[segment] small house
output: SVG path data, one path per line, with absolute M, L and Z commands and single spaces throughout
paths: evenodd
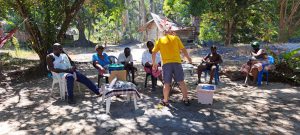
M 162 28 L 161 23 L 162 22 L 168 18 L 162 19 L 155 14 L 151 16 L 153 16 L 153 19 L 149 21 L 139 28 L 139 32 L 146 32 L 146 39 L 147 41 L 151 40 L 154 41 L 163 36 L 163 32 Z M 174 32 L 175 32 L 177 36 L 179 36 L 185 46 L 192 44 L 193 44 L 196 37 L 195 34 L 195 28 L 193 27 L 178 27 L 178 25 L 168 20 L 168 21 L 172 26 L 172 30 L 174 26 Z

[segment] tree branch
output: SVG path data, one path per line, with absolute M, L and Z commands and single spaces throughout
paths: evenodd
M 57 42 L 61 42 L 63 38 L 64 33 L 66 32 L 72 20 L 78 12 L 84 3 L 85 0 L 76 0 L 71 7 L 70 10 L 66 11 L 65 12 L 66 16 L 65 20 L 64 20 L 60 30 L 57 36 Z M 65 0 L 65 2 L 68 2 L 68 0 Z
M 291 13 L 288 18 L 289 23 L 291 23 L 292 19 L 293 19 L 294 15 L 298 10 L 299 9 L 300 1 L 297 1 L 297 3 L 293 3 L 291 11 Z
M 25 19 L 27 18 L 29 20 L 25 21 L 26 30 L 29 32 L 31 38 L 33 41 L 34 42 L 33 47 L 36 50 L 40 50 L 42 49 L 42 45 L 41 47 L 43 41 L 40 30 L 39 30 L 37 25 L 34 23 L 32 23 L 32 18 L 26 6 L 22 1 L 18 0 L 16 0 L 16 3 L 15 3 L 11 6 L 15 7 L 15 8 L 22 18 Z

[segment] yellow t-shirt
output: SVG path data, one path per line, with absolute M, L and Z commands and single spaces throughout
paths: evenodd
M 161 55 L 162 61 L 163 64 L 170 63 L 181 63 L 180 50 L 184 48 L 184 47 L 179 37 L 177 36 L 169 35 L 165 35 L 167 36 L 162 37 L 158 40 L 156 42 L 154 47 L 152 51 L 155 52 L 156 52 L 160 51 Z

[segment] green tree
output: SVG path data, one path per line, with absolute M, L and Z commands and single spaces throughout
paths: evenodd
M 279 7 L 279 15 L 280 19 L 279 26 L 279 41 L 284 42 L 288 40 L 296 31 L 300 29 L 300 1 L 298 0 L 280 0 L 278 1 Z
M 223 38 L 225 42 L 225 45 L 229 45 L 233 42 L 247 42 L 254 39 L 262 39 L 269 36 L 268 40 L 272 36 L 276 34 L 274 31 L 276 24 L 273 23 L 276 18 L 277 17 L 273 15 L 276 13 L 276 1 L 263 0 L 216 0 L 214 1 L 210 1 L 211 8 L 210 12 L 218 15 L 217 19 L 220 24 L 223 25 L 222 30 L 220 30 L 223 34 Z
M 79 38 L 78 40 L 74 42 L 74 44 L 79 45 L 88 45 L 95 44 L 91 41 L 88 41 L 86 37 L 86 30 L 88 33 L 88 39 L 95 38 L 97 39 L 93 41 L 99 42 L 99 35 L 105 36 L 105 34 L 99 34 L 99 32 L 105 32 L 100 30 L 105 29 L 119 29 L 115 27 L 109 27 L 104 26 L 100 28 L 96 25 L 100 23 L 98 22 L 104 21 L 107 26 L 109 24 L 107 23 L 112 23 L 117 24 L 120 20 L 120 13 L 124 8 L 123 2 L 119 0 L 94 0 L 92 1 L 86 2 L 79 12 L 76 21 L 75 21 L 77 29 L 79 30 Z M 114 18 L 114 20 L 110 20 L 109 22 L 105 21 L 109 18 Z M 103 38 L 106 39 L 106 37 Z
M 55 42 L 62 42 L 64 35 L 70 24 L 73 19 L 84 3 L 85 0 L 76 0 L 72 1 L 66 0 L 44 0 L 46 1 L 38 0 L 12 0 L 8 1 L 0 0 L 1 8 L 2 6 L 5 10 L 7 9 L 14 12 L 22 18 L 27 20 L 25 24 L 26 31 L 29 33 L 32 44 L 32 47 L 38 55 L 40 59 L 40 65 L 45 72 L 46 70 L 46 59 L 47 51 L 51 46 Z M 4 14 L 3 17 L 8 17 L 7 14 Z
M 206 0 L 200 0 L 202 1 L 196 0 L 165 0 L 164 2 L 164 6 L 163 8 L 166 15 L 173 20 L 177 20 L 175 21 L 178 22 L 185 24 L 191 25 L 195 27 L 195 34 L 198 35 L 200 31 L 200 29 L 201 15 L 208 11 L 209 7 L 210 9 L 209 2 Z

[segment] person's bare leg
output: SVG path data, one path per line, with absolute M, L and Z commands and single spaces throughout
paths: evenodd
M 210 77 L 209 84 L 212 84 L 213 76 L 214 78 L 215 70 L 216 68 L 213 66 L 210 71 Z
M 170 86 L 170 84 L 166 84 L 165 82 L 163 89 L 164 102 L 168 102 L 169 98 Z
M 179 82 L 179 86 L 181 91 L 183 95 L 183 100 L 188 100 L 188 95 L 187 97 L 188 94 L 187 87 L 184 81 L 180 81 L 182 82 Z
M 197 69 L 198 79 L 198 83 L 201 83 L 201 75 L 203 71 L 206 67 L 205 67 L 201 65 L 199 65 Z

